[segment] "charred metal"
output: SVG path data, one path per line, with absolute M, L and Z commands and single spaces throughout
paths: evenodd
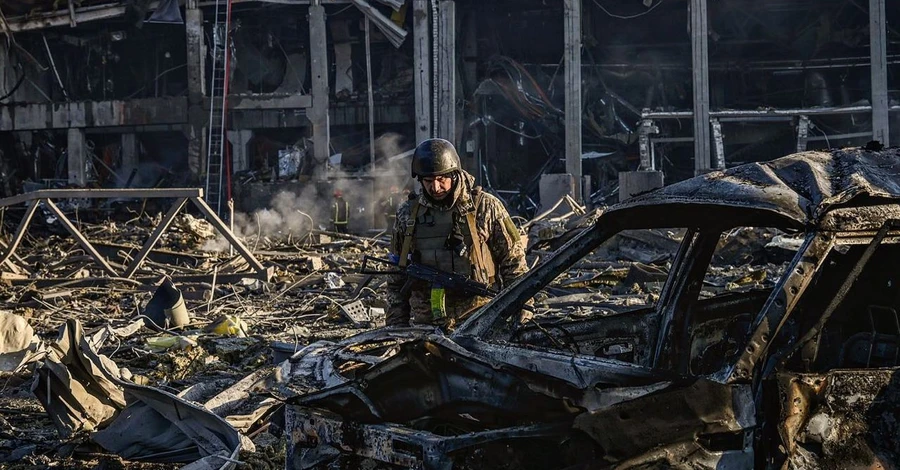
M 400 340 L 397 347 L 376 350 L 380 359 L 351 367 L 346 356 L 300 351 L 290 362 L 333 361 L 331 386 L 290 400 L 286 424 L 292 444 L 286 468 L 315 468 L 327 461 L 358 462 L 363 459 L 412 468 L 643 468 L 650 466 L 685 468 L 815 467 L 888 465 L 896 460 L 893 378 L 900 356 L 900 317 L 893 287 L 900 226 L 894 217 L 900 192 L 897 150 L 848 149 L 829 153 L 809 152 L 699 176 L 612 207 L 448 336 L 384 330 L 383 335 L 345 340 L 342 346 Z M 625 230 L 685 228 L 655 305 L 631 308 L 590 301 L 590 294 L 570 295 L 522 328 L 506 322 L 527 298 L 564 295 L 550 284 Z M 703 292 L 728 234 L 748 225 L 792 233 L 798 242 L 778 278 L 749 289 L 712 295 Z M 578 319 L 563 312 L 574 304 L 612 310 Z M 509 458 L 501 461 L 475 459 L 497 453 L 501 447 Z

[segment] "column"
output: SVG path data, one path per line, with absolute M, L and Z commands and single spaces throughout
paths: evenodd
M 456 84 L 457 80 L 456 61 L 456 13 L 455 2 L 451 0 L 431 0 L 438 1 L 439 18 L 438 25 L 437 75 L 438 109 L 436 110 L 438 121 L 437 137 L 449 140 L 455 144 L 456 124 Z
M 888 88 L 887 80 L 886 27 L 886 15 L 885 8 L 886 0 L 869 0 L 870 14 L 870 43 L 871 65 L 871 79 L 873 140 L 879 141 L 886 146 L 890 146 Z
M 78 128 L 68 128 L 67 145 L 68 171 L 68 180 L 69 184 L 84 187 L 87 183 L 86 158 L 87 158 L 85 146 L 84 129 Z
M 431 89 L 432 85 L 430 64 L 431 60 L 431 46 L 430 41 L 428 0 L 413 0 L 414 68 L 416 143 L 432 137 L 431 121 L 432 117 L 431 102 Z
M 205 53 L 202 12 L 196 4 L 196 0 L 189 0 L 185 12 L 186 58 L 188 84 L 188 121 L 183 131 L 188 141 L 188 165 L 191 172 L 197 176 L 205 172 L 206 134 L 205 128 L 208 122 L 208 110 L 204 109 L 205 86 Z
M 710 121 L 708 59 L 708 31 L 707 0 L 691 0 L 690 7 L 692 58 L 694 150 L 695 175 L 703 174 L 711 169 Z
M 581 0 L 564 0 L 564 19 L 565 95 L 565 144 L 566 172 L 572 176 L 575 184 L 573 197 L 581 203 L 582 161 L 582 101 L 581 78 L 581 48 L 582 44 L 581 21 L 581 15 L 582 7 Z
M 312 106 L 309 111 L 309 119 L 312 126 L 313 136 L 314 156 L 317 161 L 325 161 L 330 154 L 329 115 L 329 75 L 327 55 L 327 41 L 324 6 L 321 4 L 321 0 L 312 0 L 309 11 L 311 74 L 312 82 L 311 86 L 312 100 Z

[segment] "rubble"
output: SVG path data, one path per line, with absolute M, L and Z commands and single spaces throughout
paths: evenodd
M 278 344 L 288 345 L 292 352 L 319 339 L 339 339 L 370 328 L 384 305 L 378 296 L 384 282 L 353 274 L 363 254 L 386 245 L 383 241 L 350 236 L 337 240 L 320 233 L 306 240 L 262 239 L 253 254 L 275 270 L 271 281 L 261 280 L 239 256 L 202 250 L 210 238 L 205 221 L 183 214 L 147 256 L 140 281 L 103 276 L 89 256 L 81 256 L 74 240 L 39 227 L 31 229 L 42 236 L 26 240 L 18 249 L 23 266 L 34 267 L 36 281 L 26 277 L 0 285 L 4 309 L 0 330 L 5 387 L 0 394 L 0 407 L 9 411 L 0 422 L 0 434 L 14 436 L 14 441 L 0 441 L 0 461 L 18 461 L 20 468 L 40 468 L 47 459 L 62 462 L 68 468 L 93 468 L 100 462 L 130 461 L 129 468 L 154 468 L 153 464 L 136 462 L 158 452 L 141 443 L 117 441 L 114 416 L 166 415 L 166 410 L 131 410 L 128 397 L 145 397 L 146 389 L 134 393 L 109 379 L 81 353 L 90 347 L 112 375 L 135 384 L 178 393 L 218 414 L 247 436 L 264 443 L 251 453 L 252 441 L 244 442 L 242 454 L 237 456 L 233 443 L 228 445 L 227 460 L 266 463 L 276 469 L 284 464 L 284 445 L 279 436 L 267 433 L 269 419 L 281 403 L 261 394 L 273 391 L 273 354 Z M 78 228 L 103 252 L 112 265 L 124 265 L 150 234 L 150 230 L 109 220 L 92 221 L 83 216 Z M 57 330 L 76 320 L 84 327 L 84 340 L 57 343 Z M 67 271 L 87 271 L 86 278 L 56 278 L 64 265 Z M 106 452 L 93 446 L 97 429 L 104 429 L 103 442 L 110 446 Z M 357 323 L 342 315 L 341 305 L 356 305 Z M 199 460 L 200 454 L 182 453 L 181 458 Z M 32 373 L 42 377 L 32 389 Z M 226 461 L 221 459 L 209 468 L 220 468 Z M 147 407 L 164 406 L 156 400 Z M 38 399 L 46 401 L 48 414 Z M 151 448 L 170 445 L 157 442 Z
M 102 462 L 128 462 L 129 468 L 148 468 L 165 459 L 215 468 L 240 463 L 278 468 L 316 468 L 314 462 L 424 464 L 416 455 L 430 452 L 426 469 L 457 462 L 461 468 L 552 468 L 563 462 L 593 462 L 601 448 L 609 461 L 632 467 L 690 454 L 699 467 L 725 462 L 742 467 L 764 450 L 729 445 L 728 452 L 711 452 L 700 436 L 738 435 L 774 417 L 759 409 L 748 381 L 722 372 L 744 352 L 755 315 L 795 268 L 798 252 L 809 252 L 806 213 L 777 205 L 766 206 L 775 223 L 742 226 L 763 216 L 714 218 L 734 225 L 715 225 L 705 236 L 703 218 L 670 194 L 649 203 L 652 194 L 623 205 L 533 221 L 521 227 L 530 234 L 528 257 L 541 284 L 516 283 L 449 336 L 429 327 L 383 328 L 385 279 L 359 273 L 364 255 L 385 256 L 387 239 L 315 232 L 304 238 L 261 238 L 253 253 L 274 275 L 262 281 L 243 260 L 224 251 L 199 251 L 205 239 L 194 232 L 174 231 L 149 252 L 142 281 L 102 276 L 90 257 L 80 256 L 72 239 L 54 234 L 22 243 L 20 256 L 40 279 L 16 279 L 0 285 L 4 337 L 19 354 L 2 375 L 0 434 L 0 461 L 16 460 L 24 468 L 41 468 L 49 459 L 77 469 L 94 468 Z M 843 362 L 893 364 L 894 349 L 891 310 L 875 308 L 843 354 Z M 79 227 L 97 245 L 116 246 L 107 256 L 115 264 L 144 240 L 138 227 L 82 219 Z M 796 411 L 790 433 L 798 443 L 834 439 L 832 415 Z M 522 327 L 512 327 L 498 316 L 523 296 L 534 297 L 534 318 Z M 693 326 L 668 309 L 687 287 L 696 294 Z M 643 410 L 673 408 L 684 410 L 676 419 L 654 421 L 655 434 L 645 435 Z M 844 205 L 819 219 L 823 227 L 860 220 Z M 50 278 L 44 266 L 63 263 L 90 276 L 80 279 Z M 147 420 L 148 432 L 126 434 L 121 419 Z M 808 446 L 793 445 L 792 462 L 815 462 Z M 864 241 L 832 250 L 851 260 L 866 246 Z M 691 340 L 661 349 L 661 331 Z M 728 206 L 727 198 L 707 204 L 733 215 L 750 209 Z M 188 322 L 170 321 L 179 299 Z M 691 257 L 709 257 L 703 269 L 691 268 Z M 348 427 L 369 438 L 349 441 Z M 827 305 L 800 306 L 808 311 L 827 312 Z M 210 428 L 217 439 L 197 445 Z M 619 437 L 601 431 L 612 426 L 623 429 Z M 672 204 L 663 219 L 655 204 Z M 862 209 L 887 218 L 890 210 Z M 802 320 L 789 320 L 784 328 L 797 329 Z M 14 332 L 33 329 L 32 339 Z M 505 463 L 496 463 L 497 455 L 510 455 Z M 550 237 L 539 235 L 551 223 Z M 778 371 L 794 378 L 792 368 Z

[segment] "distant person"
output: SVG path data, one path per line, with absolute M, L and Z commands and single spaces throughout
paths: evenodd
M 404 202 L 397 212 L 392 234 L 391 253 L 402 267 L 410 260 L 442 270 L 464 276 L 494 288 L 509 284 L 528 270 L 519 234 L 502 202 L 475 185 L 474 177 L 461 168 L 459 157 L 452 143 L 443 139 L 428 139 L 417 145 L 412 160 L 412 177 L 418 179 L 423 189 L 421 194 Z M 428 285 L 425 281 L 407 279 L 406 275 L 396 275 L 389 281 L 387 326 L 406 326 L 410 323 L 446 325 L 450 329 L 488 299 L 444 289 L 441 285 Z M 524 321 L 527 316 L 521 315 L 519 321 Z
M 407 199 L 406 194 L 403 193 L 398 186 L 391 186 L 389 194 L 379 203 L 384 217 L 385 228 L 390 231 L 394 225 L 396 214 L 400 204 Z
M 333 194 L 332 213 L 332 218 L 333 230 L 338 233 L 348 233 L 349 213 L 350 215 L 349 204 L 343 197 L 343 193 L 340 189 L 336 189 Z

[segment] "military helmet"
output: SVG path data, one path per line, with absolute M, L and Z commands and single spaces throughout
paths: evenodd
M 434 138 L 425 140 L 416 147 L 412 161 L 411 170 L 412 178 L 445 175 L 461 169 L 460 159 L 452 143 L 444 139 Z

